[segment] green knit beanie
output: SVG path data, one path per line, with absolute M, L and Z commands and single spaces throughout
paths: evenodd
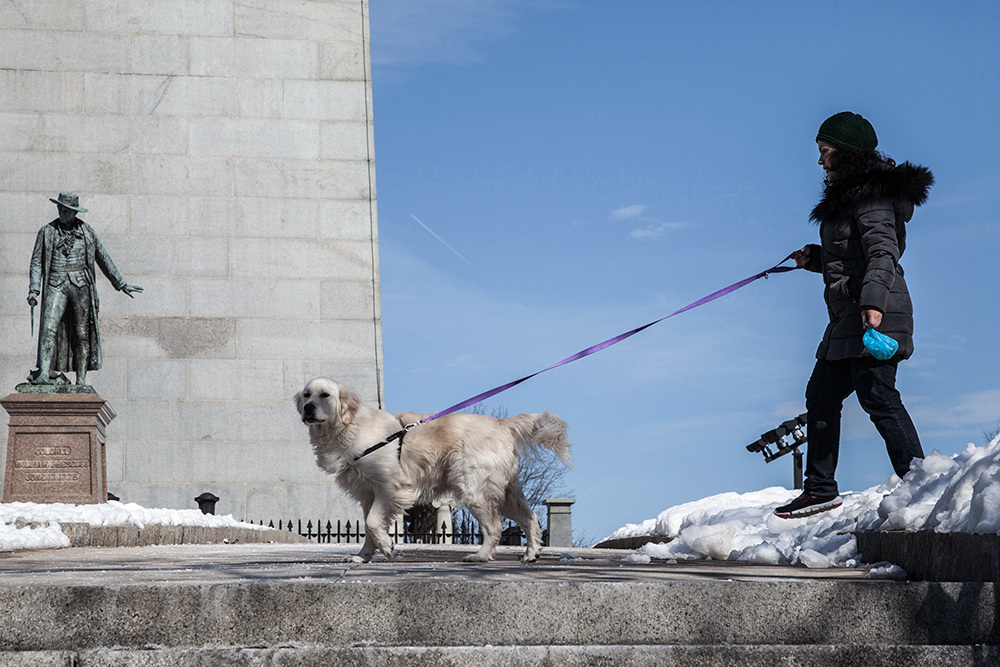
M 854 151 L 870 150 L 875 149 L 878 143 L 877 135 L 871 123 L 860 115 L 846 111 L 835 114 L 823 122 L 815 140 L 827 143 L 838 148 Z

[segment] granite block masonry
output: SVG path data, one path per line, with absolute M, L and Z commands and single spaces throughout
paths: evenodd
M 48 199 L 63 191 L 78 194 L 97 233 L 128 279 L 146 288 L 140 299 L 122 299 L 103 279 L 98 282 L 104 366 L 87 380 L 118 414 L 106 437 L 107 486 L 124 501 L 151 507 L 196 508 L 194 497 L 209 488 L 220 497 L 216 512 L 246 519 L 359 518 L 361 509 L 319 470 L 289 397 L 316 375 L 335 377 L 375 406 L 384 400 L 368 0 L 129 0 L 36 0 L 0 6 L 0 71 L 0 263 L 0 397 L 12 390 L 36 360 L 27 297 L 29 258 L 37 229 L 55 217 Z

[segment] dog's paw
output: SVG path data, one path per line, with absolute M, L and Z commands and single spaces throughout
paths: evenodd
M 463 559 L 464 562 L 479 562 L 479 563 L 492 561 L 492 557 L 480 554 L 478 552 L 465 556 Z
M 344 562 L 349 563 L 354 563 L 359 564 L 369 562 L 370 559 L 366 559 L 358 555 L 353 555 L 344 558 Z

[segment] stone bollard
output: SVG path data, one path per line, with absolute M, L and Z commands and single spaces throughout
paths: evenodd
M 542 501 L 548 508 L 548 546 L 572 548 L 571 506 L 575 503 L 575 499 L 563 498 L 552 498 Z
M 454 532 L 452 526 L 452 505 L 447 501 L 439 501 L 433 504 L 436 510 L 436 516 L 434 529 L 434 533 L 440 536 L 440 543 L 454 543 Z

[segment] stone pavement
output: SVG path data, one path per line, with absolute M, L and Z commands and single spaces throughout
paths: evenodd
M 494 561 L 484 564 L 462 562 L 462 557 L 478 549 L 473 546 L 399 545 L 393 561 L 379 555 L 369 564 L 343 563 L 345 557 L 358 552 L 359 545 L 305 543 L 301 544 L 229 544 L 148 546 L 137 548 L 80 548 L 9 552 L 0 558 L 0 589 L 15 585 L 86 585 L 171 584 L 178 583 L 215 584 L 303 582 L 336 583 L 420 581 L 485 582 L 517 581 L 524 582 L 586 581 L 653 582 L 678 581 L 855 581 L 868 579 L 868 570 L 855 568 L 815 569 L 788 566 L 758 567 L 726 561 L 693 561 L 668 564 L 655 560 L 647 564 L 630 563 L 625 558 L 635 552 L 628 550 L 545 548 L 538 563 L 525 565 L 520 562 L 523 547 L 499 547 Z
M 752 566 L 730 562 L 632 563 L 624 558 L 632 551 L 547 549 L 537 564 L 521 565 L 518 548 L 501 547 L 496 561 L 480 565 L 460 562 L 475 547 L 402 545 L 397 558 L 358 565 L 341 562 L 357 545 L 273 544 L 219 544 L 118 548 L 83 548 L 13 553 L 0 558 L 0 664 L 169 665 L 357 664 L 362 665 L 555 664 L 714 665 L 832 664 L 874 667 L 911 663 L 924 665 L 997 664 L 998 609 L 992 583 L 943 583 L 871 580 L 864 569 L 822 569 Z

